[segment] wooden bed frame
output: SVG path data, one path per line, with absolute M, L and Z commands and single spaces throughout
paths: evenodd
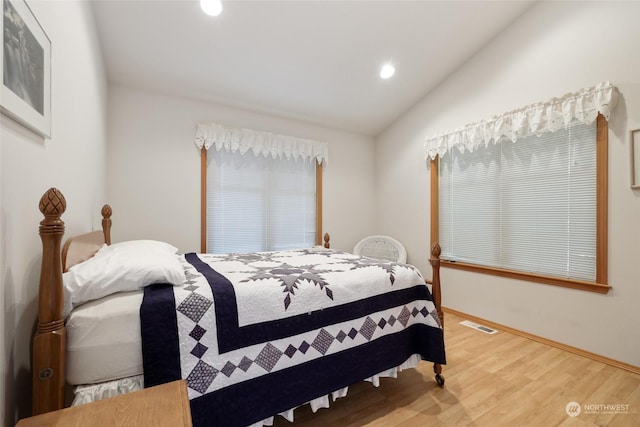
M 33 416 L 63 408 L 65 403 L 66 331 L 63 315 L 63 284 L 62 273 L 72 266 L 90 258 L 105 244 L 111 244 L 111 207 L 105 204 L 102 210 L 102 231 L 95 231 L 68 239 L 61 251 L 61 243 L 65 228 L 61 217 L 66 209 L 66 201 L 62 193 L 56 188 L 51 188 L 41 198 L 39 208 L 45 218 L 40 222 L 39 232 L 42 242 L 42 260 L 39 287 L 37 328 L 33 341 L 32 377 L 33 385 Z M 427 280 L 432 286 L 432 294 L 441 325 L 444 319 L 441 304 L 440 273 L 440 246 L 435 242 L 431 248 L 430 264 L 433 270 L 432 280 Z M 433 367 L 437 382 L 440 386 L 444 386 L 444 379 L 441 374 L 442 366 L 435 362 Z M 329 249 L 329 234 L 324 234 L 324 246 Z

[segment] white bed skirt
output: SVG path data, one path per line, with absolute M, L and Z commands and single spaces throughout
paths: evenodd
M 74 399 L 71 406 L 74 406 L 89 403 L 139 390 L 144 389 L 144 378 L 142 374 L 136 376 L 128 377 L 123 379 L 88 385 L 79 385 L 74 388 Z
M 118 380 L 89 385 L 80 385 L 75 387 L 74 392 L 75 396 L 73 401 L 72 406 L 88 403 L 124 394 L 144 388 L 144 382 L 143 375 L 139 375 Z M 391 377 L 396 379 L 398 372 L 403 370 L 417 367 L 421 359 L 419 355 L 413 355 L 400 365 L 372 376 L 363 380 L 370 382 L 376 387 L 378 387 L 380 378 Z M 314 414 L 318 409 L 330 407 L 330 401 L 334 401 L 347 395 L 348 391 L 348 386 L 328 394 L 314 399 L 305 404 L 309 404 Z M 278 414 L 290 422 L 294 422 L 294 411 L 296 407 Z M 252 425 L 251 427 L 272 426 L 274 421 L 274 416 L 273 416 Z

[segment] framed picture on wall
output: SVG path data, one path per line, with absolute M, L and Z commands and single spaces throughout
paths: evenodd
M 0 73 L 1 88 L 0 99 L 0 109 L 3 114 L 9 117 L 41 136 L 47 138 L 51 136 L 51 43 L 43 29 L 27 4 L 24 0 L 1 0 L 3 17 L 0 23 L 0 28 L 3 39 L 3 47 L 0 55 L 2 66 Z
M 631 187 L 635 189 L 640 189 L 640 129 L 631 131 L 630 146 L 631 144 Z

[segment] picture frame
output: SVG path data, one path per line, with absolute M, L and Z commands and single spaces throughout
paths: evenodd
M 2 4 L 2 20 L 0 20 L 0 32 L 2 36 L 2 49 L 0 53 L 0 58 L 3 66 L 0 70 L 0 112 L 19 123 L 38 135 L 49 139 L 51 135 L 51 42 L 37 19 L 27 4 L 24 0 L 1 0 Z
M 631 131 L 630 135 L 631 157 L 631 189 L 640 189 L 640 129 L 636 129 Z

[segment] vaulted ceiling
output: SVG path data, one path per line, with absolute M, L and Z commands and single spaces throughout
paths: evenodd
M 109 81 L 139 88 L 277 115 L 371 136 L 379 134 L 529 8 L 533 1 L 330 1 L 291 0 L 287 1 L 223 1 L 224 12 L 218 17 L 204 15 L 198 1 L 107 1 L 93 1 L 93 8 Z M 386 60 L 395 64 L 396 74 L 390 79 L 381 81 L 378 72 Z

